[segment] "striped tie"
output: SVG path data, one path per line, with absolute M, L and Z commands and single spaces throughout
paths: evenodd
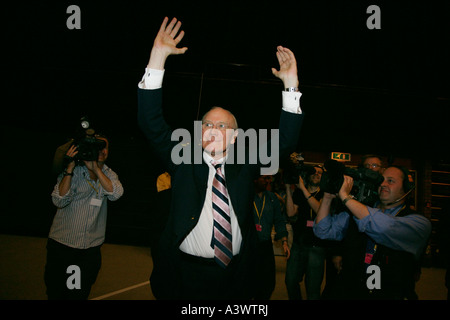
M 221 168 L 221 164 L 217 164 L 213 162 L 213 166 L 215 167 L 216 171 L 213 181 L 212 192 L 212 202 L 214 222 L 213 227 L 213 234 L 211 244 L 211 246 L 214 250 L 215 256 L 215 260 L 221 267 L 226 268 L 232 258 L 232 235 L 229 202 L 225 181 Z

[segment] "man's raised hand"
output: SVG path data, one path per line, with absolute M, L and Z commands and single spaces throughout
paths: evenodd
M 286 88 L 291 87 L 298 87 L 299 83 L 298 81 L 297 66 L 296 60 L 294 55 L 292 51 L 287 48 L 278 45 L 276 54 L 280 67 L 279 71 L 272 67 L 272 73 L 277 77 L 282 80 Z
M 169 17 L 165 17 L 158 32 L 154 41 L 148 65 L 148 68 L 163 70 L 164 68 L 165 61 L 169 55 L 175 55 L 184 54 L 188 48 L 186 47 L 181 48 L 177 48 L 177 46 L 183 38 L 185 33 L 182 29 L 180 32 L 181 22 L 174 17 L 168 25 Z

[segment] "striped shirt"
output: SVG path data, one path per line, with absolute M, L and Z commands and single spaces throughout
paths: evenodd
M 88 169 L 84 166 L 75 166 L 70 189 L 63 197 L 59 193 L 59 185 L 64 176 L 61 173 L 57 179 L 57 182 L 51 195 L 54 205 L 58 208 L 50 230 L 49 237 L 58 242 L 73 248 L 84 249 L 100 245 L 104 242 L 106 225 L 107 211 L 107 199 L 113 201 L 119 199 L 123 193 L 123 188 L 118 178 L 117 174 L 104 164 L 102 171 L 111 181 L 114 189 L 111 193 L 104 190 L 99 181 L 91 181 Z

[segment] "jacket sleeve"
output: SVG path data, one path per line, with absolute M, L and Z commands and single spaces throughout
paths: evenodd
M 168 172 L 172 174 L 175 167 L 171 160 L 171 151 L 175 144 L 171 139 L 172 131 L 166 122 L 163 116 L 162 105 L 162 88 L 151 90 L 142 89 L 138 88 L 138 124 L 151 146 L 165 165 Z
M 261 149 L 261 145 L 260 143 L 258 153 L 260 157 L 259 165 L 261 166 L 261 170 L 255 174 L 272 175 L 277 173 L 279 168 L 280 162 L 288 157 L 291 153 L 295 151 L 298 143 L 300 131 L 302 124 L 304 115 L 288 112 L 281 110 L 279 124 L 279 128 L 275 136 L 272 134 L 271 138 L 264 147 L 265 151 Z

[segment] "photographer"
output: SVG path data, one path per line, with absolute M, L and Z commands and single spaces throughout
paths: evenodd
M 350 220 L 346 235 L 343 241 L 338 242 L 334 241 L 332 246 L 330 246 L 327 259 L 327 266 L 329 266 L 326 270 L 326 285 L 322 293 L 322 299 L 328 299 L 341 298 L 342 288 L 349 288 L 349 280 L 347 283 L 343 283 L 341 273 L 343 262 L 343 255 L 346 255 L 347 259 L 353 258 L 346 253 L 359 250 L 354 248 L 364 242 L 357 239 L 365 235 L 357 231 L 359 230 L 354 221 Z M 368 170 L 382 174 L 384 169 L 383 160 L 381 156 L 374 154 L 367 154 L 362 156 L 361 160 L 358 167 L 359 172 L 365 172 L 366 176 Z M 377 186 L 370 189 L 372 193 L 370 199 L 365 199 L 364 203 L 369 205 L 378 200 L 378 195 L 375 191 L 379 188 Z M 346 209 L 339 200 L 338 202 L 335 202 L 335 208 L 331 211 L 338 213 Z M 345 273 L 353 273 L 350 265 L 355 265 L 358 263 L 351 260 L 346 260 L 347 269 Z M 360 279 L 356 279 L 356 284 L 359 284 Z M 374 176 L 372 180 L 375 180 Z
M 116 173 L 104 164 L 108 156 L 108 140 L 104 137 L 96 135 L 93 142 L 86 144 L 92 151 L 97 160 L 85 160 L 77 156 L 82 145 L 72 145 L 66 153 L 67 165 L 63 173 L 58 176 L 56 184 L 52 193 L 52 200 L 57 209 L 49 234 L 47 246 L 47 260 L 44 277 L 47 288 L 48 299 L 87 299 L 92 285 L 95 281 L 101 266 L 101 255 L 100 248 L 104 241 L 107 215 L 107 199 L 113 201 L 119 199 L 123 193 L 123 188 Z M 80 284 L 70 289 L 68 284 L 70 275 L 68 271 L 68 266 L 75 266 L 79 268 L 80 276 Z
M 382 173 L 384 169 L 383 165 L 383 161 L 381 157 L 381 156 L 376 155 L 372 154 L 367 154 L 362 157 L 359 167 L 366 168 L 372 170 L 372 171 Z
M 344 205 L 348 210 L 335 215 L 330 215 L 330 206 L 333 199 L 336 195 L 325 192 L 315 221 L 314 232 L 320 239 L 342 240 L 346 234 L 349 224 L 349 219 L 354 219 L 359 232 L 364 235 L 356 239 L 361 242 L 359 246 L 355 246 L 352 254 L 356 259 L 348 259 L 344 257 L 343 274 L 348 268 L 352 269 L 352 276 L 347 272 L 347 279 L 353 279 L 346 288 L 347 292 L 344 298 L 362 299 L 367 298 L 392 299 L 402 299 L 409 298 L 411 293 L 414 289 L 414 275 L 418 261 L 426 244 L 431 231 L 431 223 L 427 218 L 411 210 L 407 204 L 406 199 L 413 187 L 409 179 L 409 173 L 407 169 L 396 166 L 389 166 L 383 173 L 384 180 L 378 188 L 379 200 L 373 207 L 367 206 L 354 199 L 350 193 L 353 186 L 353 178 L 344 174 L 344 181 L 337 195 Z M 368 276 L 365 269 L 370 265 L 379 265 L 381 276 L 381 288 L 370 291 L 367 287 L 366 280 Z M 347 261 L 357 261 L 357 266 L 346 266 Z
M 314 219 L 318 210 L 323 193 L 320 189 L 320 183 L 323 172 L 323 168 L 319 166 L 309 167 L 304 166 L 304 175 L 306 182 L 306 187 L 301 174 L 298 178 L 298 183 L 292 195 L 290 185 L 286 183 L 286 205 L 287 215 L 293 220 L 292 225 L 294 236 L 291 251 L 291 256 L 287 261 L 285 281 L 288 294 L 290 300 L 302 300 L 299 282 L 305 277 L 305 286 L 308 300 L 315 300 L 320 298 L 321 285 L 323 280 L 325 256 L 325 252 L 324 241 L 315 236 L 312 229 Z

